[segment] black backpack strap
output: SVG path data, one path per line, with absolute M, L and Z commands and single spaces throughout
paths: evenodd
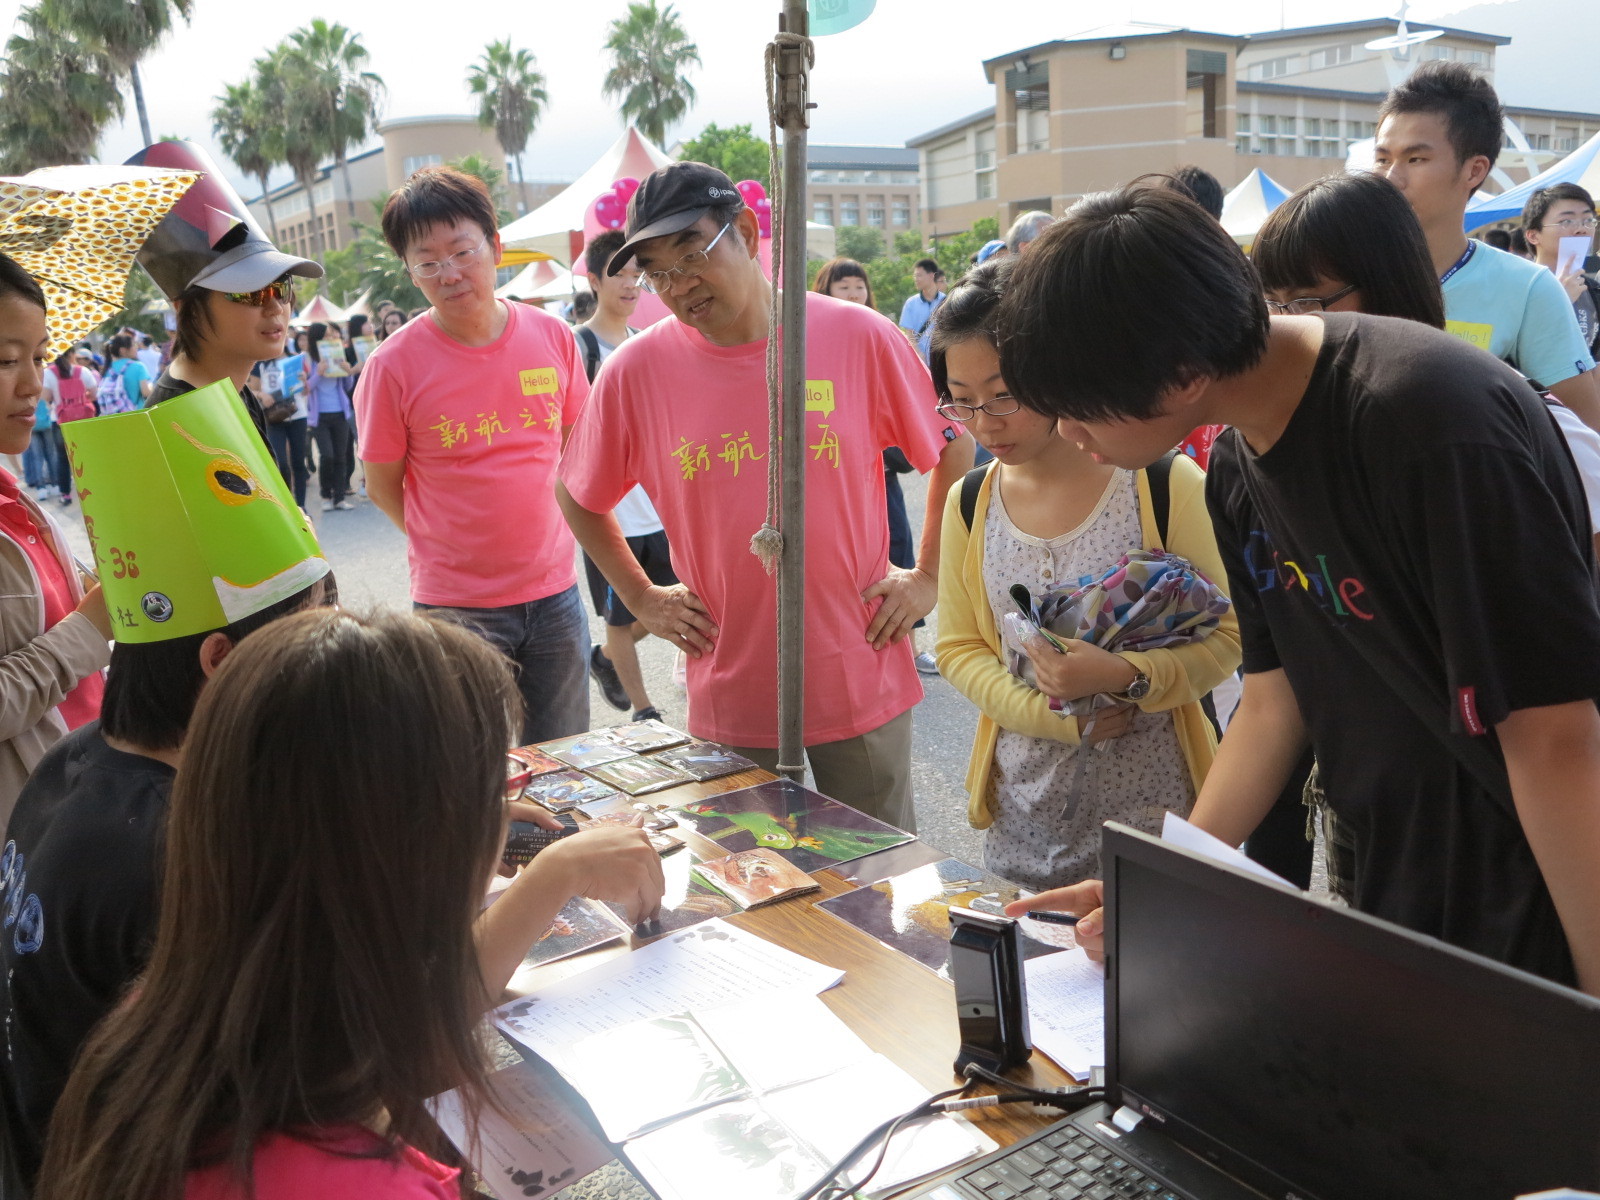
M 1170 512 L 1170 476 L 1173 462 L 1180 451 L 1174 449 L 1146 468 L 1146 472 L 1159 544 L 1162 549 L 1168 549 L 1168 532 Z
M 583 347 L 586 373 L 588 380 L 592 383 L 599 368 L 601 360 L 599 344 L 597 336 L 593 331 L 587 328 L 580 328 L 576 330 L 576 335 Z
M 978 494 L 984 479 L 989 469 L 989 464 L 971 468 L 962 479 L 959 504 L 964 524 L 969 532 L 972 528 Z

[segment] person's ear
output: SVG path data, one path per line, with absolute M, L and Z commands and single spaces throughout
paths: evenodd
M 213 632 L 204 639 L 199 650 L 200 665 L 204 676 L 209 680 L 214 674 L 234 647 L 234 642 L 222 632 Z
M 1211 378 L 1203 375 L 1198 375 L 1177 384 L 1172 385 L 1162 393 L 1162 413 L 1168 414 L 1177 412 L 1195 405 L 1209 388 L 1212 382 Z
M 1462 176 L 1462 183 L 1474 191 L 1483 184 L 1488 177 L 1493 165 L 1488 157 L 1483 155 L 1476 155 L 1471 158 L 1463 165 Z
M 746 207 L 740 211 L 735 220 L 735 225 L 748 256 L 753 259 L 759 255 L 760 228 L 759 221 L 752 208 Z
M 1530 226 L 1524 228 L 1523 232 L 1526 243 L 1531 247 L 1536 247 L 1540 245 L 1542 236 L 1542 232 L 1539 228 Z

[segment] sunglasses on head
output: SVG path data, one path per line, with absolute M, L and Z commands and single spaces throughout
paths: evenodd
M 271 300 L 290 302 L 293 295 L 293 285 L 290 279 L 285 277 L 256 290 L 247 292 L 222 292 L 224 296 L 231 301 L 256 307 L 263 307 Z

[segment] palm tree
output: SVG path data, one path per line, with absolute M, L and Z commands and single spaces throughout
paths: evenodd
M 188 22 L 194 0 L 44 0 L 42 7 L 49 7 L 64 29 L 74 32 L 85 45 L 93 44 L 101 48 L 110 60 L 114 75 L 126 75 L 129 79 L 145 145 L 153 141 L 138 68 L 139 61 L 159 44 L 173 27 L 175 16 Z
M 316 206 L 316 188 L 319 164 L 329 147 L 329 137 L 322 97 L 303 82 L 304 66 L 287 43 L 281 43 L 254 64 L 256 73 L 252 85 L 264 112 L 275 114 L 281 139 L 282 160 L 290 168 L 306 197 L 312 234 L 307 249 L 312 257 L 320 257 L 326 246 Z
M 317 18 L 308 26 L 290 33 L 287 44 L 295 90 L 308 90 L 307 100 L 321 111 L 323 148 L 332 153 L 343 177 L 348 219 L 354 223 L 356 210 L 348 167 L 348 152 L 352 146 L 359 146 L 375 130 L 386 91 L 382 78 L 364 68 L 370 56 L 356 35 L 343 25 Z
M 545 89 L 545 77 L 537 70 L 535 56 L 526 49 L 513 50 L 509 40 L 489 43 L 479 61 L 468 70 L 468 81 L 471 92 L 480 98 L 478 117 L 480 126 L 493 129 L 503 151 L 515 161 L 518 183 L 517 212 L 525 212 L 525 179 L 522 156 L 548 98 Z
M 102 129 L 123 113 L 123 98 L 111 80 L 114 68 L 102 51 L 61 27 L 51 13 L 37 7 L 23 10 L 18 19 L 23 30 L 9 38 L 0 79 L 0 173 L 19 174 L 41 165 L 84 162 L 93 159 Z
M 272 169 L 285 161 L 284 134 L 282 123 L 263 106 L 261 94 L 251 79 L 239 84 L 225 85 L 224 94 L 216 99 L 211 115 L 213 132 L 225 154 L 244 172 L 258 179 L 273 241 L 277 243 L 278 233 L 271 201 L 268 178 Z
M 687 78 L 688 67 L 702 65 L 697 46 L 688 40 L 672 4 L 658 10 L 655 0 L 631 3 L 626 17 L 613 21 L 605 48 L 612 53 L 613 65 L 602 83 L 605 96 L 620 99 L 623 119 L 634 122 L 642 134 L 658 145 L 664 144 L 667 129 L 685 116 L 697 97 Z

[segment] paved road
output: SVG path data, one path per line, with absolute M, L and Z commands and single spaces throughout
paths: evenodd
M 981 865 L 981 836 L 966 824 L 963 780 L 975 722 L 972 707 L 941 678 L 925 678 L 927 695 L 914 716 L 913 775 L 920 834 L 925 840 L 951 854 Z M 325 551 L 338 575 L 341 599 L 350 606 L 408 607 L 408 586 L 404 538 L 372 504 L 361 501 L 353 512 L 313 513 Z M 651 638 L 640 644 L 641 663 L 649 693 L 669 724 L 683 724 L 686 701 L 671 681 L 674 653 L 667 644 Z M 901 476 L 913 529 L 920 530 L 926 493 L 925 477 Z M 591 721 L 596 727 L 620 724 L 630 716 L 611 708 L 591 683 Z M 76 505 L 60 512 L 78 554 L 86 558 L 90 554 Z M 937 613 L 921 635 L 925 647 L 932 648 Z M 603 623 L 591 614 L 591 637 L 603 640 Z

